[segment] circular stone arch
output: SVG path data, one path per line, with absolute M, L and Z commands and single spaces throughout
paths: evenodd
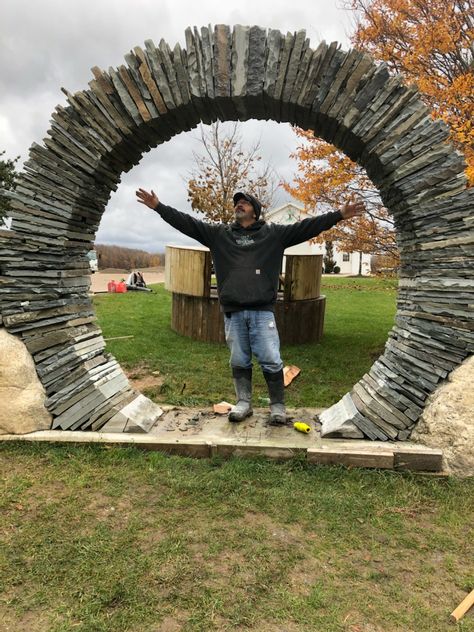
M 202 122 L 260 119 L 288 122 L 312 131 L 364 167 L 395 220 L 401 263 L 396 316 L 382 355 L 347 395 L 324 414 L 351 421 L 370 439 L 406 439 L 422 413 L 427 397 L 473 350 L 474 333 L 469 311 L 474 301 L 472 273 L 473 249 L 472 214 L 473 191 L 467 188 L 464 157 L 447 142 L 449 130 L 443 122 L 432 119 L 415 88 L 359 50 L 343 51 L 336 42 L 311 49 L 305 30 L 286 34 L 253 26 L 219 26 L 185 30 L 186 48 L 148 41 L 125 56 L 126 64 L 106 72 L 94 67 L 88 89 L 67 96 L 68 106 L 56 106 L 45 142 L 32 145 L 12 201 L 12 231 L 2 233 L 0 288 L 3 327 L 23 340 L 32 357 L 47 394 L 46 405 L 53 418 L 53 429 L 98 429 L 130 400 L 133 392 L 117 361 L 108 353 L 88 293 L 90 277 L 87 257 L 111 192 L 117 188 L 121 175 L 139 162 L 143 153 Z

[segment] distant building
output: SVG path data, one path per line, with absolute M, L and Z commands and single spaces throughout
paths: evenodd
M 265 218 L 267 222 L 283 224 L 296 222 L 312 216 L 301 207 L 293 203 L 289 202 L 277 208 L 265 212 Z M 335 241 L 333 244 L 333 258 L 340 269 L 341 274 L 359 275 L 360 253 L 356 252 L 351 253 L 339 251 Z M 308 241 L 286 249 L 284 254 L 326 254 L 325 243 L 319 244 L 310 244 Z M 362 254 L 362 275 L 369 275 L 371 271 L 371 254 Z M 285 259 L 283 265 L 283 270 L 285 265 Z

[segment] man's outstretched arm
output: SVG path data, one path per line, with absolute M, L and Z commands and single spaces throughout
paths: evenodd
M 217 226 L 208 223 L 193 217 L 188 214 L 181 212 L 169 206 L 162 204 L 154 191 L 148 192 L 141 188 L 136 191 L 137 201 L 156 211 L 166 222 L 181 232 L 198 241 L 205 246 L 210 247 L 213 241 L 216 232 Z
M 365 210 L 365 203 L 360 201 L 354 202 L 352 197 L 340 210 L 327 213 L 317 217 L 308 218 L 292 224 L 284 225 L 278 225 L 279 236 L 285 248 L 304 242 L 318 235 L 322 232 L 331 228 L 342 220 L 362 215 Z

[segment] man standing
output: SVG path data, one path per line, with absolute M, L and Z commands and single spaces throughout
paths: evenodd
M 229 421 L 240 421 L 253 414 L 251 402 L 252 390 L 252 353 L 257 358 L 267 384 L 270 398 L 270 424 L 277 425 L 286 424 L 286 415 L 283 370 L 283 363 L 280 356 L 280 342 L 274 316 L 279 276 L 284 250 L 289 247 L 306 241 L 329 229 L 342 220 L 361 215 L 365 210 L 364 202 L 348 202 L 339 210 L 291 224 L 268 224 L 260 217 L 262 205 L 253 195 L 239 191 L 233 196 L 235 220 L 232 224 L 210 224 L 161 203 L 155 193 L 140 188 L 136 193 L 139 202 L 156 211 L 166 222 L 210 249 L 215 269 L 220 307 L 224 315 L 225 337 L 231 353 L 230 364 L 238 403 L 229 412 Z

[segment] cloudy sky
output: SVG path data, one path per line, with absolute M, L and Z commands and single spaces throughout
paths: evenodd
M 65 104 L 65 97 L 59 88 L 64 87 L 73 92 L 87 88 L 92 75 L 90 68 L 96 65 L 104 69 L 122 64 L 125 53 L 150 38 L 157 44 L 163 37 L 172 48 L 177 41 L 185 47 L 185 27 L 221 24 L 257 25 L 291 32 L 305 28 L 313 48 L 323 39 L 329 42 L 336 40 L 348 49 L 353 16 L 341 7 L 344 0 L 300 0 L 296 3 L 283 0 L 227 2 L 211 0 L 94 0 L 2 0 L 0 6 L 0 150 L 6 150 L 6 157 L 20 156 L 20 164 L 27 159 L 29 146 L 45 137 L 51 114 L 57 104 Z M 163 202 L 186 212 L 190 211 L 186 193 L 186 178 L 193 166 L 192 151 L 199 151 L 199 128 L 174 138 L 145 155 L 139 165 L 123 176 L 119 188 L 112 196 L 103 217 L 96 238 L 96 243 L 113 243 L 154 252 L 163 251 L 166 243 L 183 244 L 195 243 L 168 225 L 156 213 L 135 202 L 136 187 L 153 188 Z M 270 160 L 281 179 L 291 180 L 296 164 L 288 155 L 296 148 L 297 140 L 288 125 L 262 121 L 247 121 L 240 128 L 247 146 L 259 139 L 263 160 Z M 282 190 L 275 201 L 280 204 L 289 198 Z

